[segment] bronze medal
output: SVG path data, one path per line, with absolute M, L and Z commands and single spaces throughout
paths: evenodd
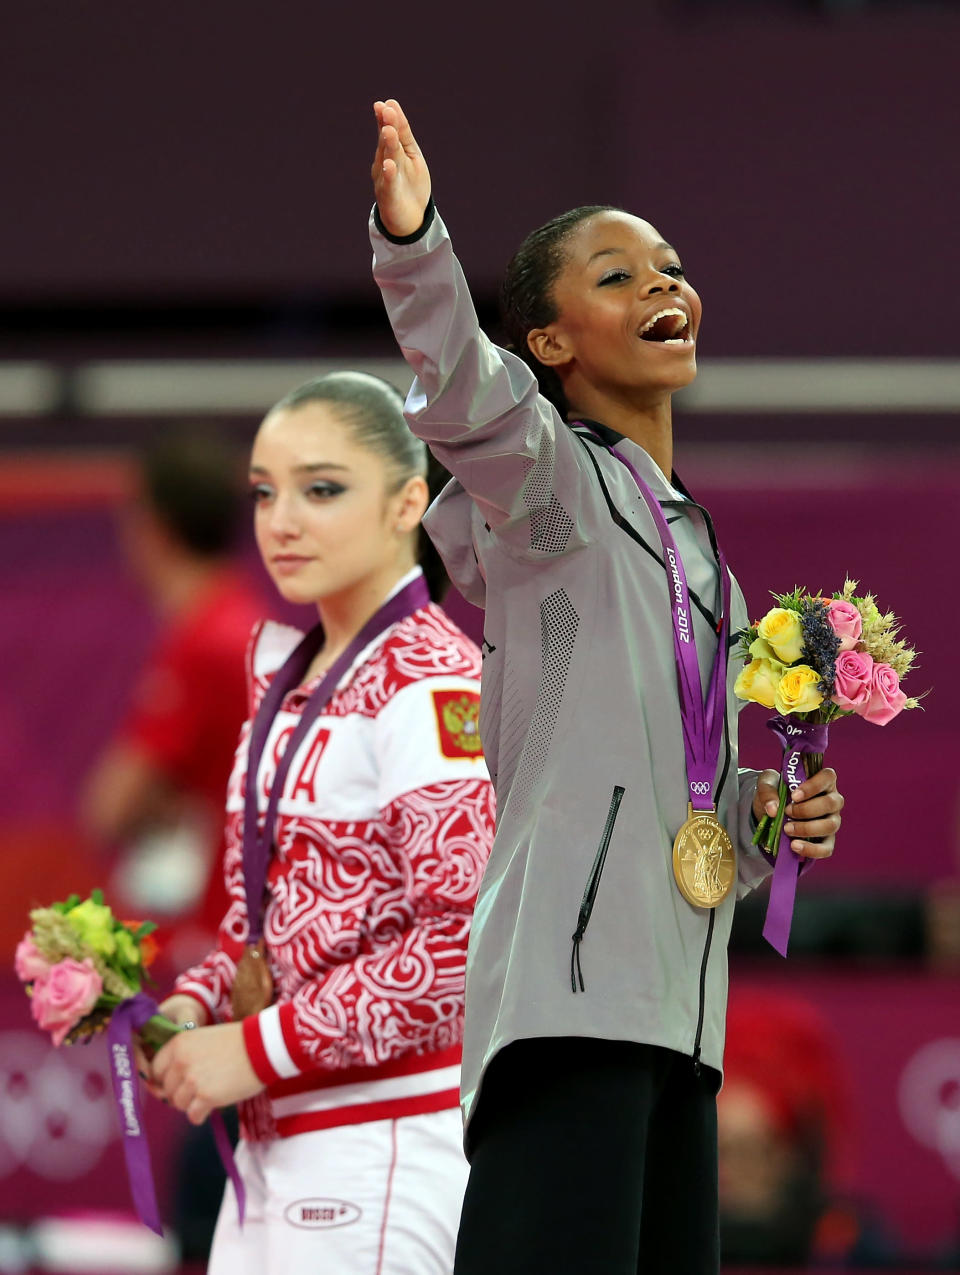
M 237 1021 L 260 1012 L 272 1003 L 274 995 L 274 987 L 265 948 L 265 941 L 261 938 L 256 945 L 246 945 L 237 967 L 231 994 L 231 1003 L 234 1020 Z
M 673 848 L 673 870 L 680 892 L 687 901 L 697 907 L 711 909 L 717 906 L 729 893 L 736 875 L 736 861 L 731 839 L 717 818 L 714 810 L 693 811 L 692 803 L 688 803 L 688 818 L 678 831 Z

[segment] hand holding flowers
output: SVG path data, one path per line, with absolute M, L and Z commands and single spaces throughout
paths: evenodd
M 209 1021 L 209 1013 L 206 1007 L 192 997 L 184 995 L 172 995 L 161 1002 L 158 1008 L 160 1014 L 167 1018 L 179 1028 L 205 1026 Z M 153 1073 L 153 1062 L 157 1051 L 134 1038 L 133 1051 L 138 1072 L 152 1096 L 161 1100 L 166 1100 L 163 1089 L 156 1083 Z
M 210 1020 L 207 1008 L 190 996 L 177 994 L 161 1002 L 160 1012 L 181 1027 L 197 1028 L 180 1032 L 151 1058 L 141 1050 L 135 1051 L 140 1072 L 151 1094 L 185 1113 L 192 1123 L 201 1124 L 218 1108 L 236 1103 L 252 1097 L 264 1087 L 252 1068 L 243 1041 L 242 1022 L 208 1026 Z
M 837 774 L 831 767 L 825 767 L 811 777 L 804 780 L 800 788 L 794 789 L 784 809 L 783 833 L 790 839 L 789 848 L 804 859 L 822 859 L 832 856 L 840 823 L 840 814 L 845 803 L 843 796 L 837 791 Z M 758 824 L 766 816 L 773 817 L 779 813 L 781 775 L 773 769 L 763 771 L 758 778 L 753 804 L 754 817 Z
M 184 1112 L 192 1123 L 198 1125 L 204 1122 L 213 1110 L 253 1097 L 265 1087 L 253 1069 L 244 1045 L 242 1022 L 215 1025 L 183 1032 L 161 1049 L 152 1062 L 151 1077 L 159 1092 L 175 1107 Z

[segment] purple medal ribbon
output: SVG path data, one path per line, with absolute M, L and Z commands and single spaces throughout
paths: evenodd
M 163 1234 L 159 1214 L 140 1101 L 132 1045 L 132 1034 L 159 1012 L 157 1003 L 144 993 L 137 993 L 114 1008 L 107 1027 L 108 1052 L 114 1095 L 120 1120 L 128 1179 L 135 1208 L 140 1219 L 159 1236 Z M 219 1155 L 236 1193 L 241 1227 L 245 1210 L 245 1190 L 235 1163 L 232 1150 L 220 1111 L 215 1111 L 210 1118 Z
M 760 846 L 765 856 L 775 864 L 762 935 L 781 956 L 786 958 L 798 878 L 813 865 L 813 860 L 807 859 L 792 850 L 789 836 L 781 831 L 776 858 Z M 797 787 L 807 778 L 802 761 L 803 753 L 825 753 L 828 740 L 828 727 L 826 723 L 809 721 L 793 715 L 778 716 L 768 720 L 767 725 L 779 739 L 783 748 L 781 776 L 789 791 Z
M 247 762 L 243 843 L 243 864 L 250 944 L 257 944 L 263 933 L 262 905 L 273 844 L 278 805 L 292 761 L 314 722 L 331 699 L 341 679 L 364 649 L 385 630 L 430 603 L 430 595 L 422 573 L 387 600 L 367 622 L 328 671 L 309 699 L 280 760 L 273 780 L 262 830 L 259 825 L 258 792 L 259 769 L 273 722 L 287 694 L 300 684 L 324 639 L 323 627 L 318 624 L 307 633 L 276 674 L 261 703 L 252 728 Z
M 672 533 L 655 494 L 628 458 L 615 447 L 608 444 L 587 424 L 587 428 L 631 474 L 657 528 L 663 549 L 673 623 L 673 635 L 689 795 L 693 810 L 716 810 L 713 794 L 726 706 L 726 679 L 731 585 L 726 560 L 718 545 L 714 545 L 721 580 L 722 616 L 718 632 L 719 639 L 705 704 L 697 656 L 688 585 L 681 557 Z

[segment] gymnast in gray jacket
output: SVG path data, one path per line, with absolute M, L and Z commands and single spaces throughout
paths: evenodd
M 373 266 L 397 340 L 417 376 L 405 404 L 408 423 L 454 477 L 426 519 L 454 582 L 485 614 L 480 730 L 497 798 L 497 835 L 479 896 L 468 959 L 462 1095 L 470 1173 L 457 1248 L 456 1275 L 575 1271 L 622 1275 L 709 1275 L 718 1269 L 715 1095 L 720 1082 L 727 983 L 726 950 L 735 899 L 770 872 L 750 840 L 755 821 L 775 801 L 777 772 L 737 769 L 737 705 L 726 651 L 748 615 L 708 517 L 673 475 L 671 395 L 693 380 L 701 304 L 672 248 L 650 224 L 616 208 L 586 207 L 562 215 L 529 235 L 507 269 L 503 313 L 514 352 L 496 347 L 480 330 L 464 277 L 433 202 L 428 168 L 396 100 L 375 105 L 379 136 L 374 165 Z M 804 857 L 831 855 L 843 801 L 827 768 L 798 788 L 789 809 L 791 844 Z

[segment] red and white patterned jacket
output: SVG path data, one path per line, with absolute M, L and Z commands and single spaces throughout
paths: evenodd
M 476 895 L 493 838 L 494 798 L 477 735 L 480 652 L 437 606 L 430 604 L 390 628 L 361 653 L 312 727 L 291 766 L 279 805 L 274 856 L 269 871 L 263 930 L 276 990 L 275 1004 L 244 1021 L 244 1037 L 252 1065 L 268 1089 L 240 1109 L 244 1136 L 252 1140 L 289 1135 L 335 1125 L 438 1110 L 457 1105 L 467 942 Z M 227 797 L 225 876 L 231 902 L 212 953 L 178 980 L 175 990 L 202 1001 L 217 1021 L 230 1021 L 230 987 L 249 930 L 242 872 L 242 831 L 246 757 L 253 716 L 273 676 L 302 636 L 296 629 L 267 622 L 255 628 L 248 656 L 250 716 L 242 731 Z M 264 814 L 276 766 L 314 684 L 291 691 L 272 725 L 258 779 L 260 813 Z

